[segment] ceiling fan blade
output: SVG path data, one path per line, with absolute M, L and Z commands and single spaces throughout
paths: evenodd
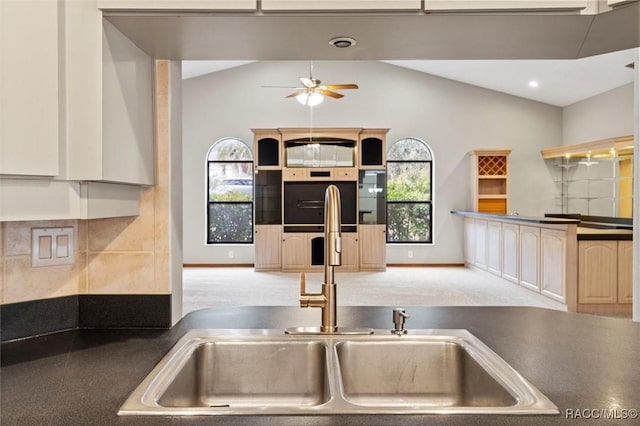
M 353 89 L 357 89 L 359 88 L 357 84 L 336 84 L 332 85 L 327 85 L 322 87 L 326 87 L 329 90 L 340 90 Z
M 345 96 L 339 93 L 324 89 L 317 89 L 316 92 L 320 93 L 323 95 L 334 98 L 339 99 Z
M 308 89 L 304 89 L 300 88 L 302 89 L 298 89 L 292 93 L 285 97 L 288 98 L 295 97 L 308 91 L 306 90 Z

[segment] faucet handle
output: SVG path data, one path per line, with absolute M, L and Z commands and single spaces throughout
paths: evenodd
M 405 319 L 409 318 L 409 316 L 406 312 L 404 308 L 393 308 L 393 318 L 394 328 L 391 333 L 399 335 L 408 333 L 404 327 Z

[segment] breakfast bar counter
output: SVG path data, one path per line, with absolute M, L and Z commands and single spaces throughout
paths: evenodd
M 222 416 L 117 416 L 118 409 L 129 395 L 182 335 L 192 329 L 282 329 L 293 326 L 317 326 L 318 312 L 291 307 L 236 307 L 207 309 L 190 313 L 170 330 L 77 330 L 1 344 L 1 425 L 8 425 L 229 425 L 373 425 L 548 425 L 575 424 L 577 416 L 610 415 L 631 419 L 640 407 L 640 373 L 635 366 L 640 365 L 640 324 L 625 320 L 525 307 L 408 307 L 406 329 L 466 329 L 481 340 L 551 400 L 561 410 L 559 415 L 386 415 Z M 338 323 L 343 327 L 392 328 L 392 307 L 338 307 Z

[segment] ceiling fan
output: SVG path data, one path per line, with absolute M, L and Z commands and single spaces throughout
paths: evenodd
M 343 84 L 338 84 L 322 85 L 320 80 L 312 77 L 312 66 L 310 69 L 310 73 L 309 78 L 301 77 L 300 80 L 302 87 L 272 86 L 266 86 L 264 87 L 277 88 L 291 88 L 295 89 L 294 92 L 286 96 L 286 98 L 295 97 L 301 104 L 309 106 L 315 106 L 321 103 L 325 96 L 337 99 L 344 97 L 343 94 L 336 92 L 336 90 L 341 90 L 358 89 L 358 85 L 353 83 Z

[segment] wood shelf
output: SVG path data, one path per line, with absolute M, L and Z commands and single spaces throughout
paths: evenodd
M 508 149 L 493 149 L 491 150 L 475 150 L 469 153 L 472 158 L 471 165 L 472 187 L 472 204 L 477 212 L 507 214 L 508 182 L 508 156 L 512 150 Z
M 505 194 L 480 194 L 476 197 L 478 197 L 478 199 L 507 199 L 507 195 Z

